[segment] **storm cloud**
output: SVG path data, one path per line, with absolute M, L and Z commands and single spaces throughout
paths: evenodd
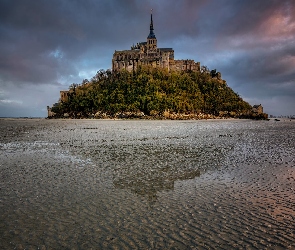
M 253 105 L 261 103 L 267 113 L 277 115 L 295 115 L 295 2 L 291 0 L 251 0 L 247 1 L 225 0 L 181 0 L 177 1 L 163 0 L 104 0 L 100 1 L 88 0 L 79 1 L 75 0 L 0 0 L 0 116 L 46 116 L 46 106 L 58 101 L 60 90 L 67 89 L 71 83 L 81 83 L 83 79 L 92 77 L 100 69 L 107 69 L 111 67 L 112 54 L 116 50 L 129 49 L 131 45 L 145 40 L 149 32 L 150 9 L 153 9 L 154 28 L 159 47 L 173 47 L 176 59 L 193 59 L 210 68 L 220 71 L 227 84 Z

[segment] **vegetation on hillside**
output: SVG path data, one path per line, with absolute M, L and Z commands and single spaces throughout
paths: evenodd
M 184 71 L 182 72 L 169 72 L 165 69 L 148 67 L 139 67 L 135 72 L 122 71 L 116 72 L 100 70 L 91 80 L 85 80 L 80 84 L 73 84 L 70 86 L 67 100 L 60 102 L 51 109 L 56 113 L 56 117 L 61 117 L 66 113 L 71 117 L 93 117 L 98 114 L 106 114 L 110 117 L 116 117 L 127 112 L 130 114 L 141 114 L 145 116 L 153 116 L 157 115 L 160 117 L 167 113 L 172 114 L 208 114 L 216 116 L 225 115 L 239 117 L 245 117 L 249 115 L 252 107 L 246 102 L 226 84 L 226 82 L 212 75 L 213 71 L 205 70 L 201 72 Z

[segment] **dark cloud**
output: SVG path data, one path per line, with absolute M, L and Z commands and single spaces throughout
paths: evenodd
M 79 83 L 85 78 L 91 78 L 98 69 L 111 67 L 111 60 L 114 50 L 130 49 L 131 44 L 145 40 L 149 32 L 150 9 L 153 7 L 155 31 L 160 47 L 174 47 L 176 58 L 191 58 L 212 69 L 215 68 L 222 73 L 223 77 L 234 90 L 240 93 L 242 97 L 253 102 L 264 99 L 266 111 L 275 114 L 293 114 L 295 109 L 295 101 L 290 97 L 295 95 L 295 2 L 291 0 L 262 0 L 258 1 L 212 0 L 185 0 L 172 2 L 168 0 L 104 0 L 100 1 L 88 0 L 81 1 L 77 0 L 38 0 L 0 0 L 0 116 L 7 115 L 11 111 L 11 115 L 19 116 L 19 111 L 35 116 L 46 115 L 45 107 L 58 100 L 58 91 L 67 87 L 74 82 Z M 42 95 L 42 100 L 36 101 Z

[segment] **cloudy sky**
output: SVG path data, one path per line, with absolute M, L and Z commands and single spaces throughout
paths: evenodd
M 295 115 L 295 0 L 145 0 L 0 0 L 0 117 L 43 117 L 47 116 L 46 106 L 58 102 L 60 90 L 67 90 L 71 83 L 81 83 L 83 79 L 90 79 L 98 70 L 111 68 L 112 53 L 116 50 L 130 49 L 131 45 L 145 40 L 149 33 L 150 9 L 153 8 L 154 27 L 159 47 L 173 47 L 176 59 L 193 59 L 208 67 L 220 71 L 230 87 L 252 105 L 261 103 L 266 113 L 276 115 Z

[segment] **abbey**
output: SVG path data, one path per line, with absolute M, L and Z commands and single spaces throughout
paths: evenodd
M 196 62 L 193 60 L 174 60 L 174 50 L 171 48 L 157 48 L 157 40 L 154 32 L 153 23 L 153 18 L 151 12 L 150 31 L 146 42 L 140 42 L 133 46 L 132 46 L 130 50 L 116 51 L 114 52 L 112 62 L 112 71 L 120 70 L 124 69 L 128 71 L 132 71 L 136 69 L 140 65 L 149 65 L 155 67 L 159 67 L 168 69 L 168 71 L 174 70 L 177 71 L 187 70 L 196 71 L 200 71 L 200 62 Z

